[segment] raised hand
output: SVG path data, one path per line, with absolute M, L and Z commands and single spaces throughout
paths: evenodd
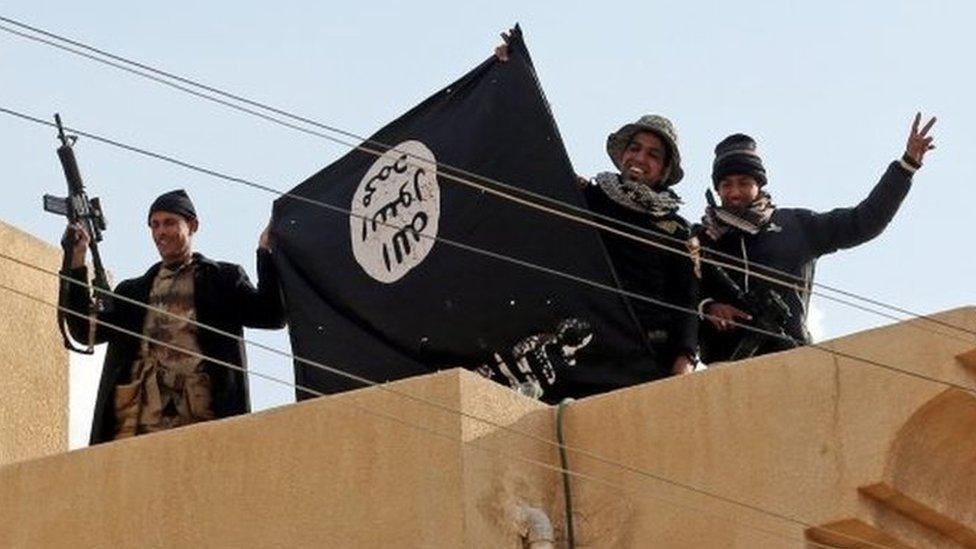
M 77 268 L 85 266 L 85 259 L 90 240 L 90 237 L 81 223 L 77 222 L 72 224 L 68 224 L 61 241 L 62 246 L 66 253 L 71 253 L 71 268 Z
M 916 113 L 911 127 L 910 134 L 907 141 L 905 153 L 906 161 L 914 162 L 915 165 L 921 166 L 925 154 L 930 150 L 935 148 L 933 141 L 933 136 L 928 135 L 929 130 L 931 129 L 936 121 L 936 117 L 932 117 L 919 132 L 919 125 L 921 121 L 921 113 Z
M 503 32 L 501 36 L 503 43 L 496 47 L 494 52 L 497 59 L 503 62 L 507 62 L 509 59 L 509 52 L 508 45 L 510 38 L 509 33 Z
M 695 366 L 691 358 L 681 353 L 675 360 L 672 366 L 672 375 L 681 375 L 693 373 Z
M 259 237 L 259 248 L 264 249 L 268 251 L 273 251 L 274 239 L 271 233 L 271 228 L 272 222 L 270 219 L 268 224 L 262 232 Z

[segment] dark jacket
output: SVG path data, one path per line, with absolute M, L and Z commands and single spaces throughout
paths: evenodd
M 585 188 L 584 194 L 591 211 L 646 229 L 649 233 L 623 228 L 628 232 L 676 250 L 678 254 L 605 231 L 600 232 L 619 287 L 630 292 L 686 309 L 694 310 L 698 301 L 698 282 L 693 272 L 693 265 L 687 255 L 686 241 L 690 233 L 690 227 L 686 220 L 675 214 L 660 220 L 624 207 L 612 201 L 598 186 L 590 185 Z M 697 348 L 698 316 L 626 296 L 625 301 L 645 337 L 645 343 L 648 349 L 647 357 L 639 371 L 608 371 L 603 373 L 606 390 L 637 384 L 669 376 L 674 361 L 679 354 L 694 356 Z
M 214 261 L 195 253 L 194 294 L 197 322 L 239 336 L 243 336 L 243 327 L 275 329 L 284 327 L 284 314 L 277 277 L 269 251 L 259 249 L 257 254 L 258 288 L 252 285 L 243 269 L 235 264 Z M 116 432 L 114 404 L 116 386 L 130 382 L 132 366 L 139 354 L 140 339 L 99 323 L 95 333 L 95 343 L 108 343 L 95 407 L 90 443 L 95 444 L 111 440 Z M 204 370 L 210 377 L 212 385 L 212 406 L 216 417 L 220 418 L 250 412 L 246 374 L 206 360 Z M 244 348 L 240 341 L 200 328 L 198 337 L 201 353 L 209 357 L 246 368 Z M 106 299 L 105 311 L 98 316 L 101 321 L 141 335 L 147 308 L 110 297 Z M 120 282 L 113 292 L 141 303 L 147 303 L 152 284 L 160 268 L 158 262 L 142 276 Z M 86 313 L 90 299 L 86 287 L 70 283 L 69 299 L 71 310 Z M 72 337 L 79 341 L 88 341 L 89 319 L 70 314 L 67 318 Z M 87 280 L 86 268 L 72 270 L 71 276 L 77 280 Z
M 704 258 L 712 258 L 733 265 L 747 272 L 725 268 L 727 274 L 745 291 L 761 287 L 774 288 L 788 305 L 791 315 L 784 327 L 784 332 L 802 344 L 810 342 L 806 321 L 816 259 L 823 255 L 861 244 L 879 235 L 891 221 L 910 188 L 912 174 L 893 161 L 866 199 L 853 208 L 838 208 L 825 213 L 818 213 L 804 209 L 782 208 L 774 212 L 768 225 L 755 236 L 732 229 L 716 242 L 709 239 L 703 231 L 700 235 Z M 729 360 L 739 342 L 749 334 L 742 327 L 726 332 L 716 331 L 709 321 L 702 321 L 700 330 L 701 358 L 707 363 Z M 701 298 L 740 306 L 725 285 L 721 284 L 708 265 L 702 265 Z M 780 343 L 768 338 L 756 355 L 781 350 Z M 792 288 L 758 279 L 752 273 L 761 273 L 789 283 Z M 719 257 L 709 253 L 709 249 L 732 255 L 737 259 Z M 763 266 L 786 272 L 797 278 L 790 278 L 770 271 Z

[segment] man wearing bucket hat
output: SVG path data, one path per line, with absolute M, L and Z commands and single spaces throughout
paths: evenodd
M 627 357 L 623 365 L 610 369 L 565 368 L 561 374 L 557 397 L 580 397 L 693 371 L 697 353 L 698 317 L 675 309 L 693 310 L 697 303 L 698 280 L 684 243 L 690 236 L 690 224 L 677 213 L 681 200 L 671 188 L 683 179 L 677 133 L 671 121 L 661 115 L 645 115 L 608 136 L 606 147 L 609 157 L 618 171 L 601 173 L 591 180 L 579 177 L 587 204 L 593 212 L 639 227 L 644 230 L 623 229 L 640 239 L 655 241 L 655 246 L 606 231 L 600 232 L 619 287 L 627 292 L 651 299 L 646 300 L 623 295 L 626 305 L 639 328 L 644 350 L 639 356 Z M 509 58 L 508 33 L 502 33 L 503 42 L 495 50 L 496 59 L 505 63 Z M 664 302 L 677 308 L 667 307 L 650 301 Z
M 806 321 L 815 263 L 820 256 L 861 244 L 878 236 L 893 218 L 911 186 L 913 174 L 921 167 L 924 155 L 934 146 L 928 133 L 935 122 L 934 117 L 919 130 L 921 115 L 917 114 L 912 124 L 904 154 L 889 166 L 869 195 L 857 206 L 818 213 L 805 209 L 775 207 L 767 190 L 767 174 L 754 139 L 744 134 L 729 135 L 716 146 L 712 177 L 714 190 L 720 195 L 721 206 L 714 204 L 709 190 L 709 206 L 696 233 L 700 241 L 703 258 L 700 312 L 708 319 L 700 325 L 701 360 L 708 363 L 744 358 L 781 350 L 810 342 Z M 710 257 L 728 265 L 718 270 L 708 261 Z M 762 329 L 765 335 L 742 327 L 749 324 Z
M 584 186 L 584 196 L 591 211 L 645 229 L 641 232 L 624 229 L 640 238 L 656 242 L 659 247 L 606 231 L 601 234 L 620 287 L 628 292 L 685 309 L 697 306 L 697 280 L 683 243 L 689 236 L 689 224 L 677 212 L 682 201 L 672 189 L 683 177 L 677 134 L 671 122 L 662 115 L 646 115 L 610 134 L 607 140 L 607 153 L 619 172 L 601 172 Z M 649 381 L 670 375 L 692 372 L 697 349 L 698 320 L 694 315 L 637 298 L 626 297 L 627 304 L 639 324 L 647 354 L 633 371 L 604 372 L 605 378 L 598 381 L 607 385 L 607 389 Z
M 94 444 L 249 412 L 244 349 L 239 339 L 212 331 L 209 326 L 238 337 L 243 335 L 243 326 L 274 329 L 284 327 L 284 314 L 272 261 L 267 228 L 261 237 L 257 254 L 258 286 L 254 288 L 241 266 L 212 260 L 193 251 L 193 238 L 200 225 L 194 206 L 186 192 L 178 189 L 159 196 L 149 208 L 148 225 L 161 260 L 140 277 L 122 281 L 105 301 L 105 309 L 97 313 L 97 325 L 88 316 L 92 297 L 84 285 L 70 284 L 69 307 L 78 314 L 67 315 L 71 335 L 77 340 L 108 344 L 95 407 L 90 442 Z M 64 240 L 71 245 L 71 279 L 87 281 L 85 259 L 90 238 L 80 224 L 68 225 Z

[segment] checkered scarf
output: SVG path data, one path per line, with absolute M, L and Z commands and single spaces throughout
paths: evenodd
M 747 209 L 736 211 L 718 206 L 708 206 L 702 219 L 702 223 L 705 233 L 715 242 L 731 230 L 739 230 L 748 234 L 756 234 L 768 225 L 776 207 L 773 203 L 770 195 L 763 190 Z
M 611 200 L 619 205 L 636 212 L 645 213 L 654 218 L 665 218 L 675 216 L 682 202 L 678 195 L 668 188 L 661 190 L 655 190 L 645 184 L 623 179 L 618 173 L 602 172 L 593 179 L 600 188 Z

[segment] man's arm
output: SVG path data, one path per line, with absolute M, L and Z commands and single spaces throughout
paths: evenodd
M 257 288 L 252 284 L 243 269 L 238 267 L 234 284 L 235 302 L 241 313 L 243 322 L 246 327 L 269 329 L 279 329 L 285 327 L 285 317 L 278 276 L 273 264 L 272 251 L 273 241 L 270 234 L 270 223 L 260 236 L 256 260 L 258 279 Z
M 853 208 L 841 208 L 819 214 L 810 214 L 806 222 L 814 252 L 818 256 L 858 245 L 876 237 L 884 230 L 893 218 L 910 188 L 914 172 L 921 167 L 925 153 L 934 148 L 933 137 L 927 134 L 936 121 L 934 117 L 919 131 L 921 115 L 917 114 L 913 122 L 903 156 L 889 165 L 886 171 L 866 199 Z
M 699 290 L 699 281 L 694 271 L 694 263 L 691 257 L 675 253 L 671 255 L 672 261 L 668 281 L 670 287 L 668 292 L 669 300 L 675 305 L 685 310 L 672 312 L 674 320 L 672 328 L 671 340 L 677 353 L 674 362 L 670 365 L 672 374 L 677 375 L 693 372 L 694 366 L 694 360 L 697 355 L 698 345 L 698 317 L 687 309 L 695 310 L 698 304 Z
M 718 245 L 702 235 L 693 238 L 692 248 L 703 258 L 699 261 L 698 270 L 700 274 L 700 284 L 697 308 L 699 320 L 708 322 L 718 331 L 727 331 L 737 329 L 739 324 L 746 323 L 752 320 L 751 315 L 731 304 L 740 302 L 737 296 L 733 293 L 733 289 L 726 283 L 722 283 L 722 267 L 711 263 L 718 258 L 724 263 L 728 261 L 723 258 L 713 257 L 711 249 L 703 250 L 703 245 L 707 249 Z M 700 239 L 704 239 L 704 245 L 701 243 Z
M 112 297 L 108 295 L 99 296 L 108 306 L 96 316 L 98 321 L 93 327 L 90 317 L 93 300 L 89 290 L 87 266 L 85 262 L 90 237 L 80 223 L 68 224 L 61 243 L 70 255 L 69 271 L 61 274 L 70 279 L 65 285 L 68 294 L 67 305 L 68 310 L 64 315 L 70 335 L 77 342 L 88 344 L 90 337 L 92 345 L 107 342 L 111 331 L 102 323 L 106 322 L 117 326 L 119 320 L 110 313 L 116 309 L 110 305 Z

